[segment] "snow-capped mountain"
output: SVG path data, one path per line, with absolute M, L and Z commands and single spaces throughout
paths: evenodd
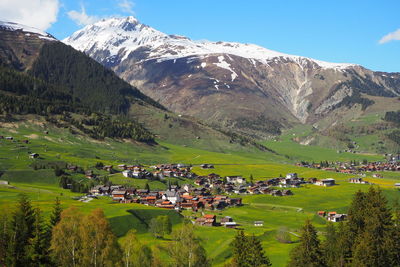
M 28 26 L 12 22 L 10 22 L 0 21 L 0 30 L 15 31 L 20 31 L 24 33 L 25 33 L 25 35 L 29 36 L 32 34 L 37 36 L 42 39 L 56 41 L 56 40 L 53 36 L 46 32 L 33 27 Z
M 64 40 L 64 42 L 85 53 L 104 65 L 114 70 L 119 76 L 137 87 L 143 92 L 175 112 L 195 116 L 212 123 L 241 128 L 255 132 L 274 131 L 276 125 L 285 125 L 295 123 L 315 123 L 327 116 L 337 109 L 345 109 L 358 105 L 363 111 L 374 102 L 368 96 L 394 97 L 400 95 L 400 74 L 373 72 L 355 64 L 331 63 L 304 57 L 280 53 L 252 44 L 228 42 L 193 41 L 186 37 L 166 34 L 141 23 L 133 17 L 106 19 L 85 27 Z
M 175 35 L 168 35 L 138 22 L 139 21 L 132 16 L 125 18 L 114 18 L 106 20 L 102 20 L 92 25 L 89 25 L 62 41 L 77 49 L 91 54 L 99 50 L 106 50 L 110 53 L 99 60 L 113 62 L 117 56 L 120 62 L 127 59 L 130 54 L 141 47 L 149 48 L 150 52 L 144 60 L 158 59 L 158 62 L 186 57 L 197 56 L 205 56 L 211 54 L 230 54 L 245 58 L 256 60 L 266 65 L 273 60 L 280 58 L 284 60 L 292 60 L 302 64 L 306 60 L 310 60 L 320 67 L 325 68 L 345 69 L 355 64 L 331 63 L 298 56 L 289 55 L 271 50 L 252 44 L 247 44 L 227 42 L 193 41 L 186 37 Z M 221 66 L 226 66 L 226 63 L 221 63 Z

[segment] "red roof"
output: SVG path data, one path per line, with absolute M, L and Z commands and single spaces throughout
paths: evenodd
M 216 217 L 216 216 L 217 215 L 207 214 L 203 216 L 204 218 L 208 219 L 212 219 Z

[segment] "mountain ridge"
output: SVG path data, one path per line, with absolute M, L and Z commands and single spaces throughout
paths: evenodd
M 375 104 L 368 96 L 396 97 L 400 95 L 400 73 L 374 72 L 356 64 L 338 63 L 331 63 L 298 56 L 284 54 L 254 45 L 224 42 L 193 41 L 184 36 L 168 35 L 141 23 L 133 17 L 106 19 L 85 27 L 63 40 L 68 44 L 83 52 L 110 69 L 126 81 L 174 112 L 195 117 L 205 121 L 209 124 L 235 130 L 256 137 L 266 137 L 280 132 L 275 130 L 278 124 L 282 128 L 291 127 L 297 124 L 310 124 L 318 126 L 318 122 L 340 110 L 345 112 L 358 105 L 364 111 Z
M 5 118 L 1 118 L 9 121 L 9 116 L 23 116 L 33 114 L 48 117 L 49 121 L 61 127 L 70 127 L 71 131 L 94 136 L 116 138 L 129 138 L 129 136 L 138 136 L 139 140 L 151 140 L 150 133 L 161 141 L 175 144 L 221 151 L 233 149 L 242 149 L 253 141 L 236 136 L 232 136 L 205 125 L 192 118 L 175 114 L 167 110 L 161 105 L 142 93 L 134 87 L 123 80 L 114 73 L 83 53 L 52 38 L 40 38 L 47 33 L 35 32 L 30 27 L 11 23 L 6 23 L 15 27 L 0 27 L 0 81 L 0 100 L 3 104 L 0 108 L 1 114 L 6 114 Z M 254 143 L 244 149 L 265 149 L 265 147 Z M 93 130 L 100 130 L 100 135 Z M 180 133 L 178 138 L 176 132 Z

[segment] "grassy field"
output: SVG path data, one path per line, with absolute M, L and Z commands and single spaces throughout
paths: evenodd
M 348 184 L 347 179 L 353 176 L 312 169 L 297 167 L 293 164 L 300 159 L 318 161 L 323 160 L 380 159 L 381 155 L 365 155 L 345 153 L 338 154 L 333 150 L 317 147 L 300 145 L 290 140 L 294 135 L 306 135 L 310 129 L 298 129 L 292 133 L 287 133 L 278 141 L 269 141 L 266 145 L 275 150 L 277 154 L 249 149 L 214 152 L 161 142 L 157 147 L 128 142 L 111 140 L 100 142 L 71 134 L 68 130 L 24 122 L 17 124 L 1 124 L 0 135 L 13 136 L 14 141 L 0 139 L 0 180 L 10 181 L 10 185 L 0 185 L 0 209 L 12 209 L 20 193 L 26 193 L 31 199 L 34 206 L 39 206 L 47 216 L 57 196 L 61 199 L 63 207 L 75 206 L 86 213 L 99 207 L 103 209 L 117 237 L 123 237 L 129 229 L 136 229 L 140 240 L 149 245 L 159 247 L 164 260 L 168 260 L 166 249 L 170 241 L 169 236 L 162 240 L 153 238 L 148 232 L 148 225 L 151 218 L 160 215 L 169 215 L 175 227 L 179 227 L 183 217 L 176 212 L 135 204 L 117 204 L 105 197 L 85 203 L 72 199 L 82 194 L 73 193 L 58 186 L 58 179 L 51 168 L 35 170 L 31 167 L 33 163 L 54 162 L 74 164 L 90 170 L 98 162 L 115 165 L 122 163 L 132 164 L 139 163 L 147 165 L 169 162 L 193 164 L 195 173 L 203 176 L 213 172 L 223 175 L 242 175 L 247 178 L 251 175 L 258 181 L 296 171 L 300 177 L 335 178 L 339 185 L 328 188 L 311 185 L 292 189 L 295 195 L 286 197 L 274 197 L 267 195 L 250 195 L 242 196 L 244 205 L 240 207 L 229 208 L 223 211 L 209 212 L 220 216 L 231 216 L 248 234 L 253 233 L 259 237 L 274 266 L 285 266 L 289 252 L 296 244 L 298 232 L 306 218 L 311 218 L 318 230 L 323 231 L 326 221 L 314 215 L 320 210 L 345 212 L 355 191 L 368 189 L 367 185 Z M 196 231 L 214 265 L 222 266 L 229 260 L 231 253 L 230 243 L 235 235 L 236 229 L 196 227 Z M 383 179 L 373 178 L 370 172 L 365 179 L 380 185 L 391 204 L 399 195 L 399 191 L 394 188 L 393 184 L 400 181 L 398 173 L 384 172 Z M 152 189 L 163 189 L 166 185 L 159 181 L 149 181 L 142 179 L 125 178 L 120 173 L 108 176 L 114 184 L 127 184 L 141 188 L 148 182 Z M 279 243 L 276 239 L 276 233 L 283 226 L 289 230 L 294 244 Z M 215 164 L 215 169 L 205 170 L 198 166 L 203 163 Z M 41 158 L 33 160 L 28 157 L 31 152 L 39 153 Z M 254 227 L 255 220 L 264 220 L 264 227 Z M 182 215 L 192 216 L 199 215 L 185 210 Z M 29 138 L 29 145 L 15 141 Z M 182 179 L 177 183 L 190 183 L 190 180 Z M 44 130 L 48 130 L 49 134 L 44 134 Z M 77 179 L 84 178 L 78 175 Z

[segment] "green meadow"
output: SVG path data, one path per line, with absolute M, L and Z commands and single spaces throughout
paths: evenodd
M 355 191 L 368 189 L 369 185 L 357 185 L 346 182 L 351 175 L 298 167 L 294 164 L 299 160 L 319 161 L 324 160 L 343 160 L 382 159 L 381 155 L 338 153 L 334 150 L 319 147 L 298 145 L 290 138 L 294 135 L 307 135 L 309 129 L 297 129 L 296 132 L 286 133 L 278 141 L 269 141 L 264 143 L 276 153 L 247 148 L 217 152 L 170 144 L 160 140 L 158 146 L 150 146 L 126 141 L 106 140 L 101 142 L 70 133 L 67 129 L 53 128 L 36 123 L 23 122 L 0 125 L 0 135 L 14 137 L 14 141 L 0 139 L 0 180 L 7 180 L 10 185 L 0 185 L 0 206 L 2 210 L 12 211 L 20 193 L 26 193 L 30 198 L 34 206 L 40 207 L 47 216 L 50 212 L 55 198 L 59 197 L 64 208 L 75 206 L 85 214 L 98 207 L 103 209 L 116 235 L 121 238 L 131 229 L 136 229 L 139 239 L 145 243 L 158 248 L 164 261 L 168 261 L 167 248 L 171 237 L 167 236 L 163 239 L 156 239 L 147 232 L 151 218 L 160 215 L 169 215 L 175 228 L 179 226 L 185 216 L 201 216 L 191 211 L 184 211 L 180 214 L 174 211 L 136 204 L 121 204 L 113 203 L 110 198 L 104 197 L 87 202 L 81 202 L 73 198 L 83 195 L 59 187 L 59 178 L 55 176 L 53 169 L 40 169 L 35 170 L 32 166 L 42 163 L 51 162 L 74 164 L 87 169 L 92 169 L 97 162 L 115 165 L 123 163 L 130 164 L 140 163 L 148 166 L 160 163 L 180 163 L 193 164 L 195 174 L 206 175 L 212 172 L 222 175 L 241 175 L 248 178 L 252 175 L 255 180 L 263 180 L 296 171 L 300 177 L 335 178 L 338 185 L 328 188 L 311 185 L 291 189 L 295 195 L 284 197 L 275 197 L 267 195 L 242 195 L 244 205 L 219 211 L 206 211 L 206 213 L 215 213 L 219 219 L 223 216 L 230 216 L 249 234 L 255 234 L 260 238 L 265 249 L 274 266 L 285 266 L 289 252 L 296 244 L 299 229 L 307 218 L 311 219 L 323 237 L 324 228 L 326 221 L 315 214 L 320 210 L 345 212 Z M 220 227 L 196 227 L 196 231 L 214 266 L 222 266 L 227 263 L 231 255 L 230 244 L 237 230 Z M 396 173 L 383 172 L 384 178 L 372 178 L 372 172 L 365 179 L 379 185 L 391 204 L 399 197 L 399 191 L 392 186 L 400 180 L 400 175 Z M 159 181 L 149 181 L 142 179 L 125 178 L 118 173 L 109 176 L 110 181 L 116 184 L 128 184 L 142 189 L 148 183 L 151 189 L 164 189 L 166 185 Z M 288 230 L 292 238 L 292 243 L 279 243 L 276 238 L 277 231 L 283 227 Z M 215 168 L 206 170 L 199 168 L 202 163 L 214 164 Z M 29 159 L 29 153 L 40 153 L 39 159 Z M 174 179 L 180 184 L 193 182 L 187 179 Z M 254 227 L 254 221 L 264 221 L 263 227 Z M 74 179 L 85 179 L 83 175 L 75 175 Z M 16 141 L 28 139 L 28 144 Z

